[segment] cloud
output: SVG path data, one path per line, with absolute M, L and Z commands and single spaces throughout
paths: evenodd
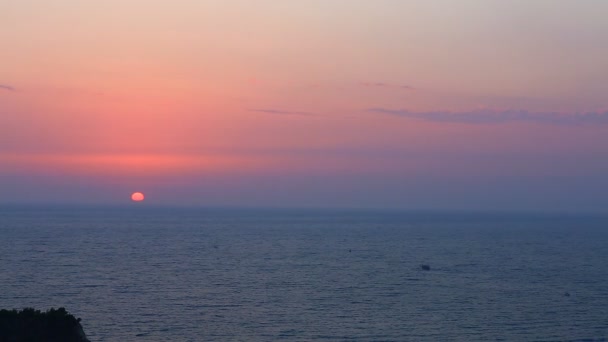
M 249 111 L 253 112 L 257 112 L 270 114 L 285 115 L 310 116 L 315 116 L 316 114 L 308 112 L 296 111 L 290 111 L 274 109 L 249 109 Z
M 380 82 L 361 82 L 360 85 L 364 87 L 371 87 L 388 88 L 401 89 L 410 90 L 414 90 L 415 88 L 411 86 L 405 85 L 399 85 L 391 84 Z
M 13 92 L 17 90 L 13 87 L 8 85 L 0 84 L 0 89 L 4 90 L 13 91 Z
M 381 108 L 371 108 L 367 110 L 371 112 L 421 120 L 435 122 L 475 124 L 498 124 L 514 122 L 528 122 L 548 124 L 565 125 L 602 124 L 608 124 L 608 111 L 602 112 L 590 112 L 568 113 L 568 114 L 553 112 L 534 112 L 523 110 L 505 110 L 501 111 L 493 110 L 481 110 L 466 112 L 442 112 L 438 111 L 430 112 L 413 112 L 406 110 L 396 110 Z

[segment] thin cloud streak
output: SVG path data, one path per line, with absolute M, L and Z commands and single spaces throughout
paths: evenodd
M 515 122 L 529 122 L 546 124 L 565 125 L 608 124 L 608 111 L 602 112 L 587 112 L 571 113 L 567 114 L 554 112 L 532 112 L 524 110 L 506 110 L 502 111 L 490 110 L 480 110 L 468 112 L 442 112 L 438 111 L 430 112 L 413 112 L 406 110 L 395 110 L 383 108 L 371 108 L 366 111 L 377 113 L 434 122 L 473 124 L 501 124 Z
M 253 112 L 257 112 L 270 114 L 283 115 L 287 115 L 306 116 L 315 116 L 316 114 L 308 112 L 296 111 L 290 111 L 274 109 L 249 109 L 249 111 Z
M 13 87 L 8 85 L 0 84 L 0 89 L 6 90 L 14 92 L 17 90 Z
M 387 88 L 391 88 L 409 90 L 414 90 L 415 88 L 411 86 L 405 85 L 399 85 L 391 84 L 380 82 L 361 82 L 360 85 L 364 87 L 372 87 Z

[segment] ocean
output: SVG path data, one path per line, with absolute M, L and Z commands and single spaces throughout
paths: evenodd
M 405 212 L 378 211 L 157 208 L 136 205 L 122 208 L 0 206 L 0 308 L 64 308 L 81 319 L 90 341 L 558 341 L 608 341 L 608 217 L 578 215 Z M 429 271 L 421 269 L 422 263 L 431 266 Z

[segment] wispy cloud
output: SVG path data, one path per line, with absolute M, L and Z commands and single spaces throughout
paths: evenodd
M 466 112 L 442 112 L 438 111 L 430 112 L 413 112 L 406 110 L 397 110 L 382 108 L 371 108 L 367 110 L 371 112 L 407 118 L 436 122 L 475 124 L 497 124 L 515 122 L 529 122 L 549 124 L 564 125 L 601 124 L 608 124 L 608 111 L 602 112 L 588 112 L 566 113 L 568 114 L 553 112 L 532 112 L 524 110 L 505 110 L 501 111 L 493 110 L 481 110 Z
M 366 87 L 390 88 L 397 89 L 412 90 L 416 89 L 413 87 L 408 85 L 404 85 L 392 84 L 380 82 L 361 82 L 360 85 Z
M 288 115 L 307 116 L 313 116 L 317 115 L 315 113 L 299 111 L 291 111 L 275 109 L 249 109 L 249 111 L 253 112 L 257 112 L 270 114 L 283 115 Z
M 3 90 L 13 91 L 13 92 L 17 90 L 13 87 L 8 85 L 2 84 L 0 84 L 0 89 Z

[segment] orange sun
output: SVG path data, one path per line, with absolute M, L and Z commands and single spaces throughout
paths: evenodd
M 139 192 L 136 192 L 131 195 L 131 197 L 132 201 L 139 202 L 143 201 L 145 197 L 143 193 Z

